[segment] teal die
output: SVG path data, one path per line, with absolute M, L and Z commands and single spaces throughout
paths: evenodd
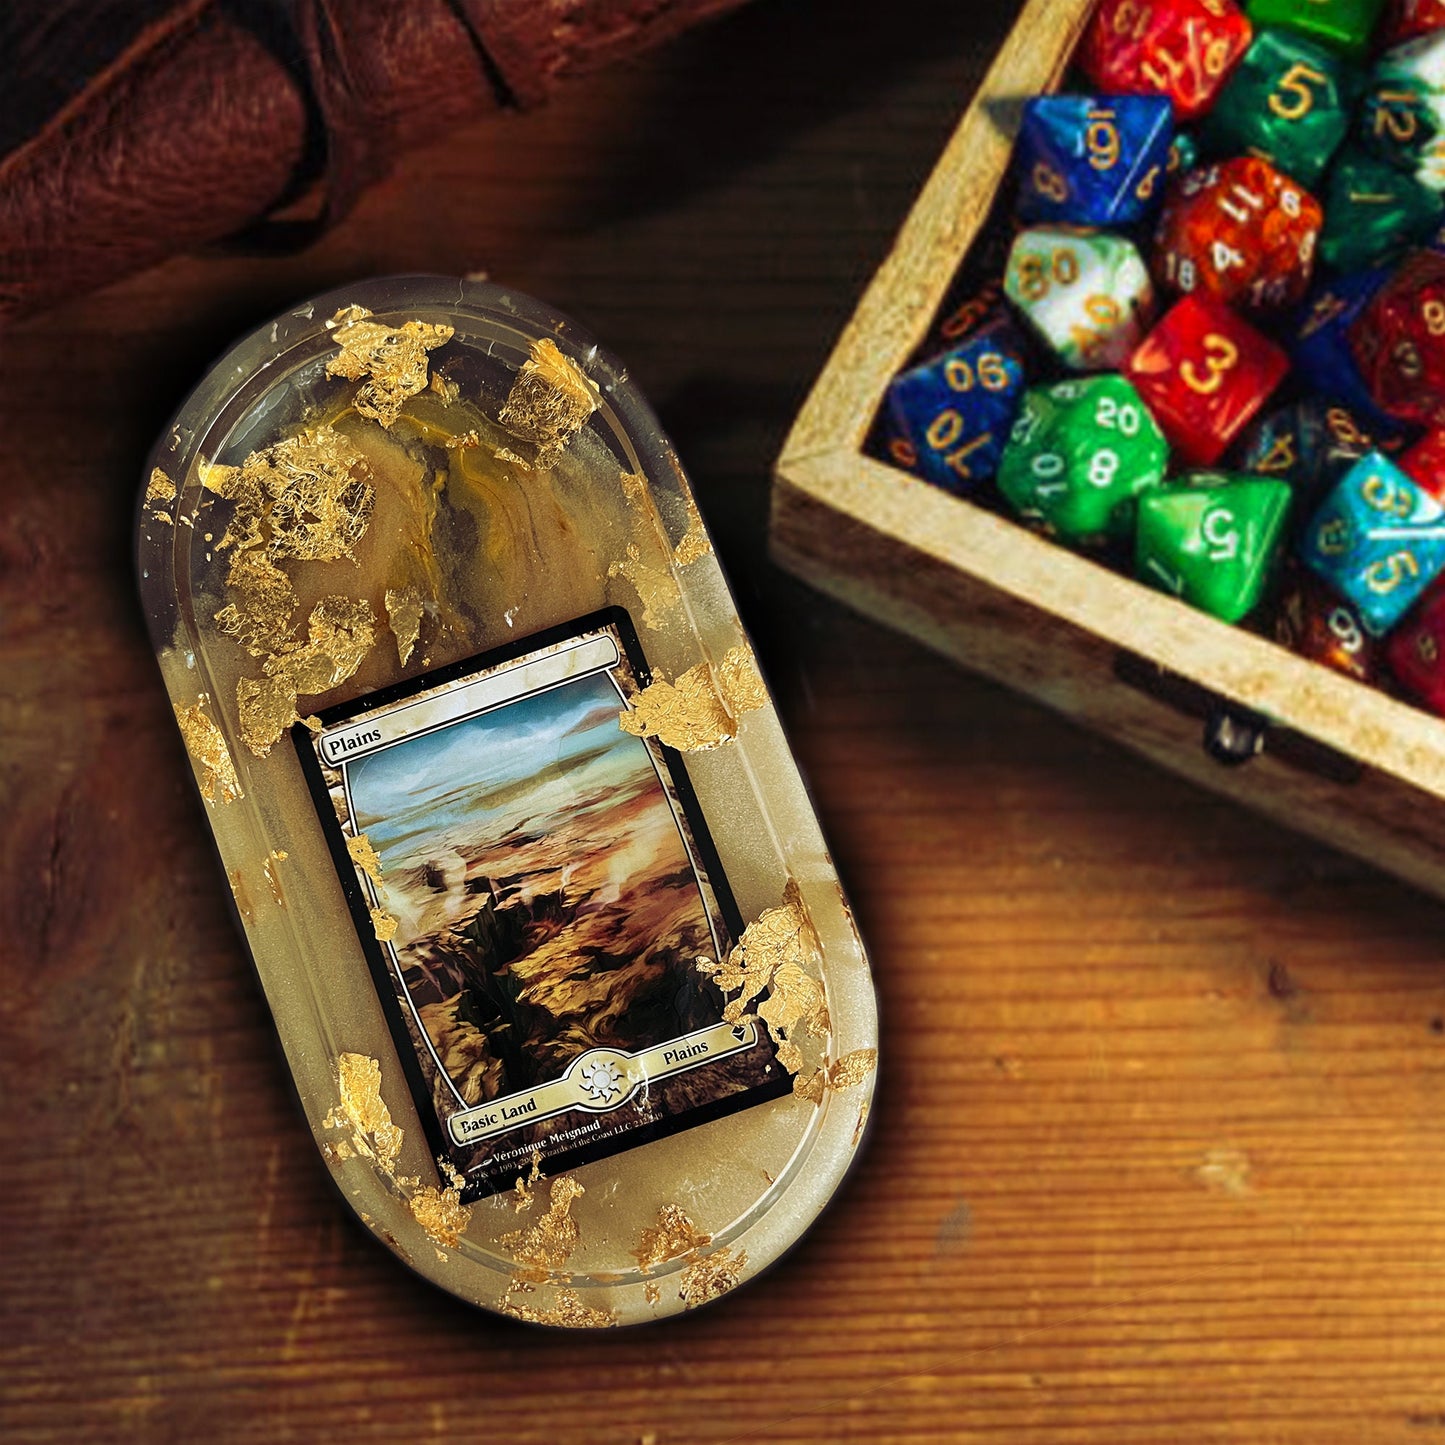
M 1247 15 L 1256 26 L 1280 26 L 1294 30 L 1347 57 L 1357 59 L 1365 55 L 1384 6 L 1384 0 L 1251 0 L 1246 9 Z
M 1301 544 L 1301 556 L 1306 565 L 1355 607 L 1366 630 L 1378 636 L 1392 629 L 1445 567 L 1445 508 L 1378 451 L 1367 454 L 1342 478 L 1307 525 Z
M 1131 383 L 1120 375 L 1105 375 L 1073 379 L 1028 390 L 999 467 L 996 485 L 1019 518 L 1066 542 L 1085 545 L 1128 534 L 1133 518 L 1133 499 L 1162 481 L 1169 453 L 1165 438 Z
M 1154 310 L 1154 296 L 1149 273 L 1136 247 L 1122 236 L 1039 226 L 1022 232 L 1012 244 L 1005 272 L 1004 292 L 1064 364 L 1074 370 L 1103 371 L 1119 369 L 1143 339 Z
M 1213 154 L 1228 156 L 1246 152 L 1262 156 L 1306 188 L 1313 188 L 1348 131 L 1356 82 L 1352 69 L 1336 54 L 1296 33 L 1279 29 L 1261 29 L 1231 75 L 1204 124 L 1201 139 Z

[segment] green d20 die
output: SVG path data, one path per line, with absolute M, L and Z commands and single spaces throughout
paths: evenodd
M 999 466 L 996 485 L 1022 519 L 1071 544 L 1088 544 L 1127 534 L 1133 519 L 1132 499 L 1162 481 L 1168 457 L 1167 442 L 1131 383 L 1121 376 L 1108 374 L 1036 387 L 1027 392 Z
M 1198 471 L 1140 497 L 1135 551 L 1136 575 L 1145 582 L 1169 592 L 1227 622 L 1237 622 L 1254 608 L 1262 595 L 1285 532 L 1291 494 L 1288 484 L 1263 478 Z
M 1278 25 L 1297 31 L 1349 58 L 1358 59 L 1365 54 L 1384 5 L 1384 0 L 1250 0 L 1246 7 L 1247 15 L 1256 26 Z
M 1320 254 L 1325 263 L 1341 273 L 1362 271 L 1386 262 L 1427 237 L 1440 220 L 1445 197 L 1419 183 L 1415 177 L 1352 145 L 1339 152 L 1324 195 L 1325 219 L 1320 242 Z
M 1206 148 L 1219 156 L 1250 152 L 1262 155 L 1305 187 L 1313 187 L 1348 132 L 1357 80 L 1351 67 L 1327 49 L 1287 30 L 1261 29 L 1229 79 L 1205 123 L 1201 137 Z

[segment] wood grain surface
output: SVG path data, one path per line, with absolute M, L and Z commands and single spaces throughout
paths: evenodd
M 639 64 L 580 85 L 547 111 L 473 128 L 416 157 L 320 248 L 290 261 L 183 260 L 0 337 L 0 937 L 0 1437 L 24 1441 L 496 1440 L 621 1445 L 740 1441 L 1445 1441 L 1445 912 L 1422 896 L 1170 777 L 810 593 L 764 560 L 769 465 L 803 396 L 1012 17 L 1012 7 L 838 6 L 822 0 L 765 0 Z M 872 1143 L 831 1211 L 776 1271 L 717 1306 L 663 1327 L 589 1337 L 549 1335 L 473 1312 L 413 1279 L 346 1220 L 298 1118 L 258 992 L 236 939 L 133 598 L 128 536 L 133 492 L 150 438 L 214 353 L 265 314 L 347 278 L 403 269 L 487 272 L 570 311 L 628 360 L 688 459 L 874 952 L 886 1045 Z

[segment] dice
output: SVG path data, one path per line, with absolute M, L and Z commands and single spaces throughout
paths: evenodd
M 1445 504 L 1445 431 L 1432 429 L 1399 456 L 1398 465 L 1423 491 Z
M 1425 240 L 1440 222 L 1445 195 L 1424 186 L 1412 175 L 1355 146 L 1345 146 L 1332 167 L 1324 198 L 1324 222 L 1319 245 L 1321 261 L 1340 273 L 1363 270 L 1392 261 L 1412 245 Z
M 1445 592 L 1437 587 L 1425 599 L 1416 611 L 1385 642 L 1385 655 L 1394 677 L 1411 696 L 1437 714 L 1445 714 Z
M 1207 109 L 1251 40 L 1251 24 L 1231 0 L 1101 0 L 1078 51 L 1078 64 L 1094 85 L 1106 93 L 1159 94 L 1169 97 L 1178 120 L 1194 119 Z
M 1216 461 L 1268 399 L 1289 368 L 1284 351 L 1219 302 L 1205 295 L 1192 295 L 1175 304 L 1131 356 L 1124 370 L 1139 392 L 1181 461 L 1189 465 L 1208 465 Z
M 1260 29 L 1203 124 L 1202 139 L 1212 154 L 1227 155 L 1246 152 L 1266 158 L 1304 187 L 1314 187 L 1349 129 L 1351 114 L 1346 64 L 1328 50 L 1286 30 Z
M 1105 234 L 1085 234 L 1050 228 L 1035 228 L 1022 232 L 1014 242 L 1005 273 L 1004 292 L 1066 366 L 1079 370 L 1116 370 L 1145 334 L 1155 306 L 1149 273 L 1133 244 L 1123 237 Z
M 996 317 L 973 331 L 954 347 L 898 375 L 889 387 L 885 404 L 892 456 L 905 464 L 911 448 L 912 468 L 928 480 L 954 493 L 964 493 L 995 472 L 1025 387 L 1023 344 L 1007 317 Z
M 1391 450 L 1405 434 L 1406 425 L 1378 406 L 1356 363 L 1349 332 L 1388 278 L 1388 270 L 1377 269 L 1343 276 L 1316 291 L 1305 309 L 1289 343 L 1290 358 L 1299 381 L 1310 389 L 1344 404 L 1380 442 L 1383 450 Z
M 1171 190 L 1157 229 L 1158 265 L 1163 282 L 1178 293 L 1204 292 L 1221 300 L 1258 310 L 1277 309 L 1297 302 L 1306 292 L 1324 213 L 1314 197 L 1264 159 L 1242 155 L 1186 174 Z
M 1228 622 L 1238 621 L 1256 608 L 1266 589 L 1284 537 L 1290 505 L 1290 489 L 1286 484 L 1270 479 L 1208 471 L 1191 473 L 1139 497 L 1135 555 L 1136 575 L 1144 581 Z
M 1386 15 L 1377 34 L 1378 41 L 1387 49 L 1419 36 L 1445 27 L 1445 0 L 1394 0 L 1387 8 Z
M 1305 528 L 1299 554 L 1306 566 L 1355 607 L 1365 630 L 1375 636 L 1388 632 L 1423 593 L 1445 565 L 1445 508 L 1379 452 L 1368 453 L 1339 481 Z
M 1445 254 L 1426 249 L 1414 251 L 1378 289 L 1349 328 L 1351 353 L 1377 406 L 1397 418 L 1427 426 L 1445 424 Z
M 1445 189 L 1445 32 L 1428 33 L 1386 52 L 1372 71 L 1360 107 L 1360 130 L 1368 145 L 1390 163 L 1413 173 L 1421 183 L 1432 189 Z
M 1380 644 L 1365 631 L 1357 611 L 1308 572 L 1295 568 L 1285 586 L 1274 619 L 1274 636 L 1281 644 L 1307 658 L 1364 683 L 1377 684 L 1382 677 Z
M 1250 0 L 1246 11 L 1254 26 L 1281 26 L 1304 35 L 1346 57 L 1358 60 L 1368 50 L 1383 7 L 1383 0 Z
M 1132 499 L 1162 481 L 1168 456 L 1167 442 L 1132 385 L 1120 375 L 1107 375 L 1073 379 L 1028 390 L 998 469 L 997 484 L 1002 495 L 1024 521 L 1075 545 L 1089 545 L 1127 534 L 1132 521 Z
M 1240 469 L 1287 482 L 1295 498 L 1295 517 L 1308 517 L 1325 494 L 1359 459 L 1376 446 L 1372 438 L 1344 406 L 1314 395 L 1272 410 L 1253 425 L 1241 443 L 1239 461 Z
M 1025 106 L 1015 151 L 1019 177 L 1018 216 L 1027 224 L 1058 222 L 1089 226 L 1129 226 L 1143 219 L 1160 201 L 1174 134 L 1171 103 L 1163 96 L 1109 96 L 1047 95 L 1028 100 Z

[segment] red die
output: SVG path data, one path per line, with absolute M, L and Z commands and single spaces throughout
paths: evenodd
M 1398 628 L 1391 633 L 1386 643 L 1386 657 L 1392 672 L 1405 689 L 1433 712 L 1445 714 L 1445 589 L 1436 586 Z
M 1354 358 L 1376 403 L 1393 416 L 1427 425 L 1445 426 L 1445 256 L 1430 249 L 1413 252 L 1377 292 L 1350 328 L 1349 337 Z
M 1445 431 L 1432 430 L 1397 458 L 1397 465 L 1423 490 L 1439 501 L 1445 502 Z
M 1079 50 L 1080 67 L 1101 92 L 1108 94 L 1164 94 L 1171 100 L 1177 120 L 1191 120 L 1207 110 L 1253 38 L 1250 22 L 1232 0 L 1101 0 Z
M 1331 592 L 1321 581 L 1301 568 L 1289 574 L 1275 618 L 1275 637 L 1279 642 L 1302 655 L 1360 681 L 1373 684 L 1380 680 L 1379 644 L 1366 631 L 1354 607 Z
M 1378 38 L 1384 49 L 1392 48 L 1408 40 L 1441 28 L 1445 28 L 1445 0 L 1391 0 Z
M 1242 155 L 1186 174 L 1171 190 L 1157 232 L 1159 280 L 1179 292 L 1203 291 L 1224 300 L 1258 308 L 1275 308 L 1299 302 L 1307 288 L 1324 213 L 1315 198 L 1264 159 Z
M 1207 295 L 1189 295 L 1173 306 L 1129 358 L 1125 372 L 1166 434 L 1179 460 L 1191 465 L 1212 465 L 1289 371 L 1285 352 L 1220 303 Z

